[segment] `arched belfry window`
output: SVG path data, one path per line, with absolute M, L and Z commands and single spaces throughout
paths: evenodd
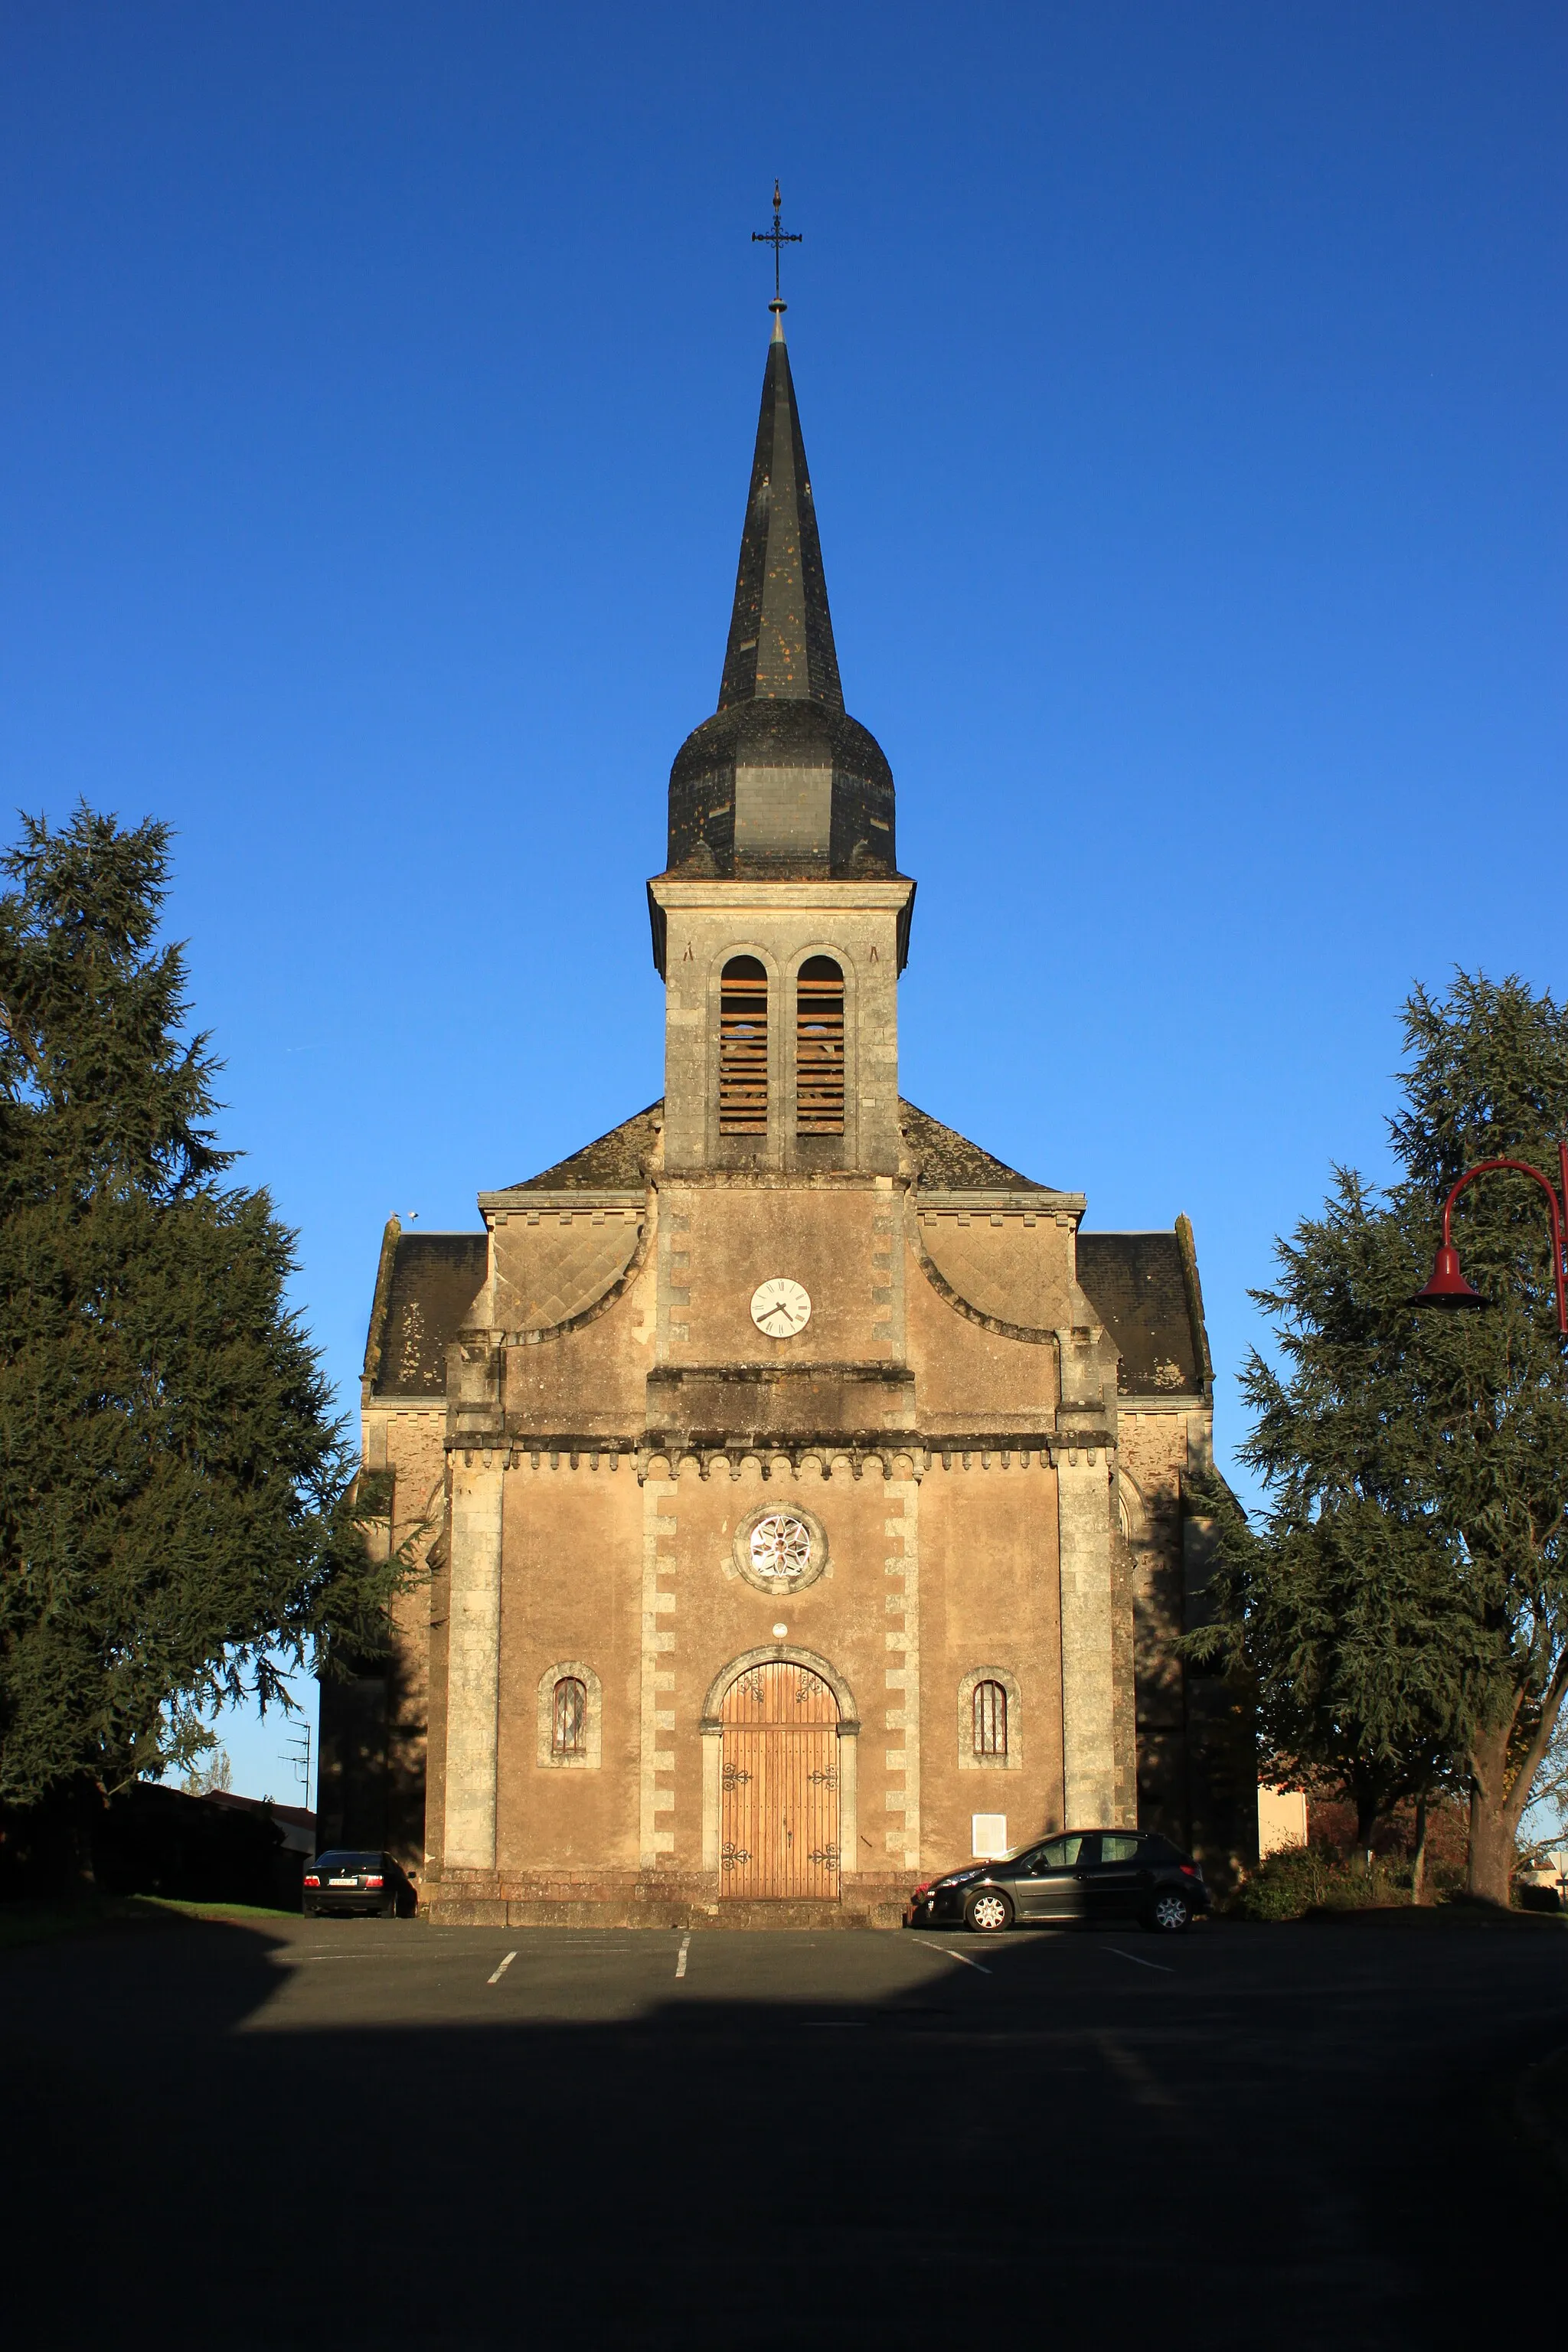
M 973 1690 L 972 1724 L 973 1751 L 975 1757 L 1005 1758 L 1008 1750 L 1007 1716 L 1007 1694 L 1003 1685 L 991 1679 L 978 1682 Z
M 752 956 L 732 957 L 723 969 L 721 984 L 719 1072 L 719 1128 L 721 1135 L 766 1137 L 768 1122 L 767 976 L 763 963 Z
M 802 1135 L 841 1136 L 845 1129 L 845 982 L 839 965 L 827 956 L 815 956 L 804 962 L 796 979 L 796 1131 Z

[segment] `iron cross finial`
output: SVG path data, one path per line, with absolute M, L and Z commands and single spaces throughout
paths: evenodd
M 773 247 L 775 270 L 775 293 L 772 308 L 783 309 L 780 287 L 780 268 L 781 250 L 784 243 L 803 241 L 802 233 L 783 232 L 780 218 L 782 202 L 779 181 L 775 179 L 773 202 L 773 218 L 772 228 L 767 231 L 752 233 L 752 241 L 770 244 Z

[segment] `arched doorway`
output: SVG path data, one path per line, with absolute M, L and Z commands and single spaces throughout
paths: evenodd
M 771 1660 L 750 1666 L 726 1689 L 720 1710 L 722 1727 L 721 1888 L 723 1896 L 753 1899 L 837 1899 L 840 1890 L 838 1705 L 833 1691 L 821 1675 L 800 1664 Z

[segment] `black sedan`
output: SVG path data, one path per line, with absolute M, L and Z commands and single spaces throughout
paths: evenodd
M 399 1864 L 387 1853 L 344 1850 L 324 1853 L 307 1867 L 303 1879 L 302 1910 L 306 1916 L 343 1914 L 395 1916 L 413 1912 L 416 1903 L 415 1888 Z
M 1178 1933 L 1210 1907 L 1201 1867 L 1163 1836 L 1122 1829 L 1068 1832 L 1029 1845 L 996 1860 L 979 1862 L 925 1883 L 914 1891 L 905 1918 L 910 1927 L 963 1925 L 979 1933 L 996 1933 L 1016 1925 L 1138 1922 L 1155 1932 Z

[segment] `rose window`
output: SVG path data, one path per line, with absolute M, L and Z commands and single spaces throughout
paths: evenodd
M 750 1534 L 750 1555 L 753 1570 L 761 1576 L 774 1579 L 794 1579 L 803 1574 L 810 1564 L 811 1535 L 806 1524 L 795 1517 L 779 1513 L 759 1519 Z

